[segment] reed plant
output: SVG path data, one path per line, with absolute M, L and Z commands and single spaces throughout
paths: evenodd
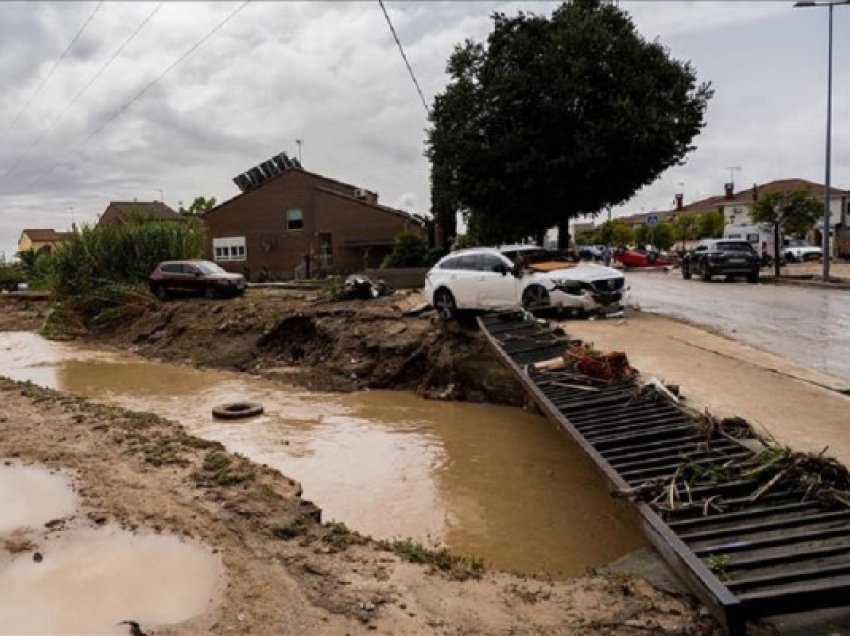
M 201 258 L 204 252 L 205 234 L 203 226 L 196 221 L 176 222 L 149 220 L 139 220 L 119 225 L 98 227 L 85 227 L 70 241 L 56 248 L 50 259 L 48 279 L 50 287 L 86 319 L 98 323 L 113 323 L 126 316 L 127 312 L 141 308 L 151 300 L 145 289 L 148 276 L 160 261 Z

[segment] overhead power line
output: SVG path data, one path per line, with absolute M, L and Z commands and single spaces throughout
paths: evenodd
M 169 73 L 199 48 L 249 4 L 253 0 L 245 0 L 235 9 L 216 25 L 212 29 L 157 76 L 143 87 L 109 117 L 69 150 L 64 154 L 71 156 L 125 112 L 139 99 Z M 43 178 L 61 164 L 61 161 L 55 163 L 49 168 L 41 173 L 31 182 L 24 187 L 24 191 L 36 185 Z
M 430 109 L 412 68 L 405 53 L 389 15 L 384 5 L 383 0 L 377 0 L 386 20 L 393 37 L 396 43 L 402 58 L 421 100 L 427 114 L 430 115 Z
M 23 159 L 27 157 L 30 153 L 43 139 L 46 135 L 50 133 L 64 116 L 77 102 L 97 81 L 112 63 L 136 37 L 141 31 L 163 6 L 165 2 L 160 2 L 143 20 L 80 90 L 76 94 L 70 101 L 49 123 L 22 153 L 18 155 L 6 171 L 0 177 L 3 178 L 13 172 Z
M 57 60 L 48 73 L 27 101 L 18 112 L 0 139 L 0 142 L 4 141 L 7 136 L 17 123 L 22 115 L 37 97 L 52 77 L 55 72 L 94 17 L 102 7 L 103 1 L 98 3 Z

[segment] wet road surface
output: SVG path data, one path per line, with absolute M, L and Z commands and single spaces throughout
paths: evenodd
M 677 269 L 670 272 L 630 272 L 626 274 L 631 290 L 631 303 L 645 311 L 668 315 L 708 327 L 724 335 L 769 352 L 806 367 L 842 378 L 850 378 L 850 295 L 848 291 L 760 284 L 754 285 L 742 281 L 726 282 L 719 279 L 708 283 L 696 280 L 684 281 Z

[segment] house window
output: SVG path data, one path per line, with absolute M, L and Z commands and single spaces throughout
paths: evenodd
M 213 245 L 214 259 L 217 261 L 242 261 L 246 260 L 246 248 L 245 237 L 224 237 L 213 239 Z
M 299 208 L 291 208 L 286 210 L 286 218 L 287 230 L 301 230 L 303 227 L 303 211 Z

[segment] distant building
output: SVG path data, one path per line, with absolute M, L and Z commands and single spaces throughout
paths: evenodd
M 771 181 L 763 184 L 755 184 L 751 187 L 734 194 L 728 191 L 724 197 L 717 203 L 717 209 L 723 213 L 728 224 L 737 225 L 751 224 L 750 208 L 760 194 L 771 193 L 788 194 L 799 191 L 803 191 L 822 201 L 825 197 L 826 187 L 821 184 L 798 178 Z M 830 187 L 830 229 L 834 229 L 837 224 L 846 227 L 848 208 L 848 199 L 850 193 L 846 190 Z M 815 224 L 815 230 L 819 233 L 823 226 L 822 218 Z
M 100 227 L 123 224 L 133 219 L 150 220 L 185 221 L 186 217 L 182 216 L 164 203 L 158 201 L 146 202 L 133 201 L 127 202 L 114 201 L 109 203 L 105 211 L 100 216 L 96 226 Z
M 635 214 L 618 218 L 633 226 L 644 224 L 648 215 L 655 215 L 659 222 L 672 222 L 682 213 L 702 214 L 709 212 L 717 212 L 722 213 L 728 225 L 744 225 L 751 224 L 750 208 L 760 194 L 777 192 L 787 194 L 798 191 L 804 191 L 817 198 L 824 200 L 825 185 L 798 178 L 789 178 L 760 184 L 735 192 L 733 183 L 724 183 L 724 194 L 709 197 L 685 205 L 681 195 L 677 195 L 675 208 L 669 210 Z M 838 226 L 847 227 L 847 218 L 850 211 L 850 191 L 832 187 L 830 192 L 831 230 Z M 814 239 L 818 242 L 823 223 L 820 219 L 815 226 Z
M 263 271 L 282 277 L 308 277 L 324 273 L 344 273 L 377 266 L 394 247 L 397 235 L 408 230 L 425 233 L 422 221 L 411 214 L 379 204 L 378 195 L 374 192 L 304 170 L 297 162 L 284 157 L 285 161 L 263 163 L 233 180 L 244 191 L 201 216 L 209 232 L 208 257 L 229 270 L 254 274 Z
M 58 232 L 53 229 L 24 229 L 22 232 L 18 241 L 18 251 L 21 252 L 31 251 L 38 252 L 43 250 L 49 252 L 59 245 L 69 241 L 74 236 L 74 232 Z

